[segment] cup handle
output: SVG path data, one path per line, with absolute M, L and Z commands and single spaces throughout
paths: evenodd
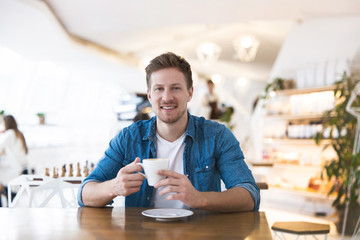
M 142 163 L 135 163 L 140 166 L 144 169 L 144 168 Z M 147 179 L 146 175 L 140 172 L 136 172 L 138 173 L 145 177 Z

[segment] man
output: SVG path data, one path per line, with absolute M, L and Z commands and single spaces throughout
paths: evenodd
M 123 129 L 111 140 L 103 158 L 98 164 L 96 168 L 83 182 L 79 190 L 78 201 L 80 206 L 102 207 L 112 202 L 112 199 L 118 196 L 125 196 L 125 206 L 144 207 L 153 207 L 198 208 L 220 212 L 230 212 L 258 210 L 260 201 L 259 190 L 249 169 L 244 161 L 244 157 L 238 142 L 232 133 L 224 125 L 191 115 L 187 110 L 187 105 L 193 95 L 192 75 L 190 66 L 186 60 L 172 53 L 165 53 L 153 59 L 146 68 L 147 94 L 153 110 L 156 116 L 149 120 L 139 121 Z M 170 158 L 170 170 L 162 170 L 157 173 L 166 177 L 152 187 L 148 186 L 147 182 L 140 173 L 142 169 L 138 164 L 144 158 Z M 220 177 L 224 182 L 227 190 L 220 193 Z

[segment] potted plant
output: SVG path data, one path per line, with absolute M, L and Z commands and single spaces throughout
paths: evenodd
M 355 86 L 360 80 L 353 75 L 348 75 L 344 73 L 341 79 L 335 83 L 334 95 L 336 100 L 334 108 L 324 113 L 321 119 L 323 130 L 315 135 L 315 140 L 318 145 L 322 140 L 329 138 L 330 143 L 326 144 L 324 148 L 331 146 L 336 153 L 337 157 L 327 162 L 324 167 L 325 173 L 332 186 L 328 194 L 335 194 L 335 199 L 332 204 L 335 207 L 338 214 L 339 220 L 336 224 L 338 232 L 342 233 L 344 215 L 346 203 L 348 203 L 349 209 L 347 217 L 345 233 L 347 235 L 353 234 L 357 221 L 360 215 L 360 205 L 359 201 L 360 183 L 360 153 L 354 153 L 354 142 L 356 131 L 356 125 L 359 124 L 355 116 L 346 111 L 346 107 L 350 99 L 351 93 Z M 360 107 L 360 101 L 358 97 L 352 106 Z
M 262 98 L 265 99 L 267 98 L 270 93 L 275 91 L 289 89 L 294 89 L 295 87 L 295 81 L 292 79 L 285 79 L 278 77 L 274 79 L 273 80 L 273 81 L 267 84 L 266 84 Z
M 45 113 L 39 112 L 36 114 L 39 118 L 39 123 L 40 125 L 44 125 L 45 123 Z
M 284 80 L 284 79 L 277 77 L 279 78 L 275 78 L 272 82 L 268 83 L 265 87 L 264 93 L 262 97 L 264 99 L 266 99 L 271 92 L 279 90 L 283 90 L 284 88 L 283 84 Z
M 225 111 L 222 115 L 220 115 L 219 119 L 220 121 L 225 123 L 226 127 L 227 127 L 232 131 L 235 126 L 231 123 L 232 116 L 234 112 L 234 108 L 232 107 L 227 107 Z

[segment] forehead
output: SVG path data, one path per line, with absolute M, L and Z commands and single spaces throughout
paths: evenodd
M 166 69 L 161 69 L 156 71 L 152 73 L 150 78 L 151 82 L 151 86 L 156 85 L 177 84 L 186 85 L 186 80 L 184 75 L 182 72 L 175 68 L 164 68 Z

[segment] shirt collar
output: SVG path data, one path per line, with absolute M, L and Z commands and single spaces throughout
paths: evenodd
M 155 137 L 156 139 L 156 116 L 155 116 L 150 119 L 149 126 L 146 133 L 143 138 L 143 140 L 148 140 L 152 141 Z
M 155 116 L 151 118 L 149 127 L 146 133 L 143 138 L 143 140 L 148 140 L 153 141 L 156 137 L 156 116 Z M 194 116 L 189 113 L 189 110 L 188 113 L 188 122 L 185 134 L 185 139 L 188 135 L 193 141 L 195 138 L 195 125 Z
M 188 122 L 185 135 L 185 138 L 189 136 L 193 141 L 195 138 L 195 125 L 194 116 L 192 115 L 188 112 Z

